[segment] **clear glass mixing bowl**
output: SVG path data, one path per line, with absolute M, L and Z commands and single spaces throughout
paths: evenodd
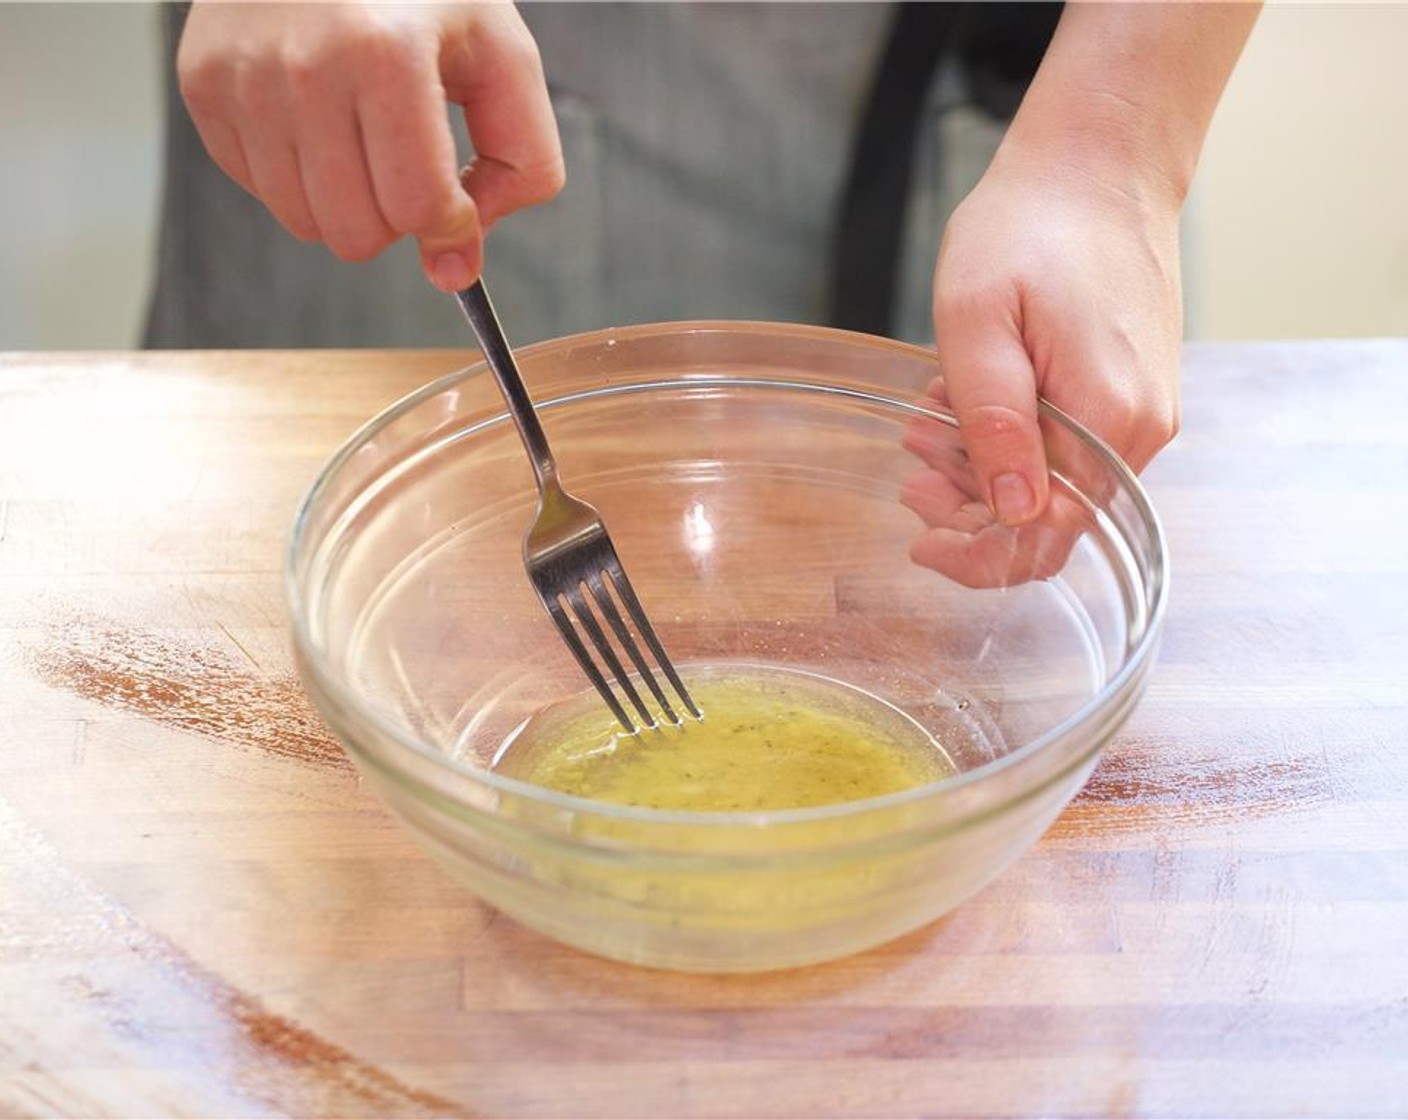
M 288 555 L 287 584 L 299 670 L 311 695 L 361 771 L 434 857 L 488 902 L 547 935 L 600 954 L 649 965 L 698 970 L 760 970 L 827 959 L 877 944 L 928 922 L 973 893 L 1032 843 L 1076 793 L 1141 692 L 1152 662 L 1166 597 L 1166 550 L 1157 519 L 1135 478 L 1105 446 L 1048 408 L 1042 418 L 1054 480 L 1051 511 L 1039 524 L 1015 531 L 987 524 L 973 504 L 953 417 L 922 396 L 937 370 L 930 352 L 866 336 L 775 324 L 694 323 L 604 331 L 529 347 L 519 356 L 568 487 L 601 509 L 634 583 L 676 663 L 759 662 L 820 673 L 870 691 L 918 720 L 942 742 L 961 773 L 918 789 L 835 806 L 759 813 L 682 813 L 608 805 L 541 789 L 487 769 L 497 750 L 528 716 L 586 686 L 525 578 L 520 546 L 537 498 L 528 464 L 491 377 L 480 365 L 428 385 L 367 424 L 328 462 L 299 511 Z

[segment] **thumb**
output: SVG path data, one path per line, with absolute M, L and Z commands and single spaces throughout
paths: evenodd
M 940 298 L 935 309 L 936 342 L 947 400 L 959 422 L 959 431 L 982 496 L 1003 523 L 1012 527 L 1032 521 L 1044 511 L 1050 495 L 1045 453 L 1037 416 L 1037 386 L 1033 365 L 1008 304 L 1000 300 L 964 301 L 959 308 Z
M 455 292 L 469 286 L 482 270 L 482 229 L 477 208 L 473 200 L 457 184 L 444 192 L 447 204 L 430 227 L 417 231 L 422 267 L 433 284 L 447 292 Z

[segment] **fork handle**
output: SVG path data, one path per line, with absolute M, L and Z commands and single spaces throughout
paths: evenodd
M 472 329 L 509 408 L 510 413 L 530 459 L 540 492 L 557 486 L 557 467 L 544 432 L 482 279 L 455 294 Z

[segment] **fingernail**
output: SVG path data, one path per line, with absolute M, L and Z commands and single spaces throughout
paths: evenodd
M 1009 472 L 997 476 L 992 483 L 992 494 L 995 511 L 1002 522 L 1010 526 L 1023 523 L 1033 515 L 1035 501 L 1033 491 L 1023 475 L 1017 472 Z
M 452 251 L 438 254 L 432 262 L 431 279 L 437 286 L 446 291 L 459 291 L 469 286 L 474 279 L 467 258 L 460 252 Z

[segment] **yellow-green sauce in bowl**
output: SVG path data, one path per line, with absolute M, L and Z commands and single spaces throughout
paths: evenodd
M 875 797 L 934 782 L 957 772 L 941 745 L 915 721 L 870 693 L 819 675 L 761 665 L 690 666 L 685 680 L 704 718 L 627 735 L 592 690 L 547 708 L 526 722 L 495 759 L 495 770 L 554 791 L 603 802 L 664 810 L 742 812 L 799 809 Z

